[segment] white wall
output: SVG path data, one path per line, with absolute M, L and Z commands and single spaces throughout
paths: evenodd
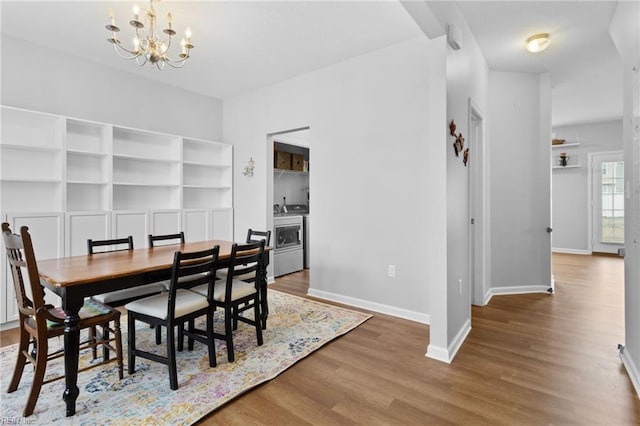
M 591 187 L 588 179 L 590 165 L 588 161 L 589 153 L 608 151 L 622 151 L 622 120 L 596 123 L 589 123 L 555 127 L 553 131 L 558 139 L 566 139 L 567 143 L 575 141 L 579 138 L 580 145 L 576 147 L 558 148 L 552 150 L 552 164 L 557 166 L 557 158 L 560 152 L 567 152 L 571 162 L 576 161 L 581 168 L 553 169 L 552 183 L 553 235 L 553 251 L 585 253 L 591 252 L 592 246 L 589 236 L 589 211 L 591 207 L 589 203 L 589 194 Z
M 87 61 L 60 51 L 55 51 L 4 35 L 1 39 L 1 103 L 5 105 L 85 119 L 178 135 L 220 141 L 222 136 L 222 101 L 200 95 L 117 70 L 103 65 Z M 181 77 L 176 71 L 176 79 Z M 132 62 L 131 67 L 138 66 Z
M 625 323 L 625 350 L 620 354 L 637 394 L 640 394 L 640 288 L 638 284 L 640 280 L 640 2 L 619 2 L 610 27 L 610 32 L 623 61 L 623 138 L 625 169 L 625 184 L 630 188 L 625 198 Z
M 490 185 L 491 189 L 491 294 L 544 291 L 551 285 L 550 235 L 545 232 L 551 221 L 550 200 L 550 140 L 551 136 L 550 117 L 550 79 L 548 74 L 529 74 L 491 71 L 489 77 L 489 90 L 491 94 L 489 105 L 490 125 L 488 146 L 491 165 Z
M 469 283 L 470 264 L 469 253 L 469 167 L 465 167 L 462 160 L 462 152 L 458 158 L 453 149 L 454 138 L 446 131 L 447 182 L 447 278 L 446 287 L 442 286 L 432 297 L 433 304 L 446 306 L 446 318 L 437 322 L 432 317 L 432 329 L 439 326 L 440 321 L 445 321 L 446 333 L 446 340 L 443 344 L 431 339 L 428 355 L 447 362 L 451 361 L 470 329 L 471 321 L 471 289 Z M 455 120 L 457 128 L 456 132 L 463 134 L 467 141 L 464 148 L 469 147 L 469 99 L 471 98 L 487 119 L 488 115 L 488 82 L 489 68 L 464 18 L 455 4 L 448 2 L 429 2 L 429 8 L 440 18 L 443 29 L 452 24 L 457 26 L 462 32 L 462 48 L 456 51 L 447 45 L 447 83 L 446 130 L 451 120 Z M 477 163 L 482 156 L 476 151 L 470 150 L 470 160 Z M 462 292 L 459 292 L 459 280 L 462 280 Z
M 430 312 L 429 289 L 446 281 L 446 200 L 445 125 L 445 58 L 443 41 L 419 37 L 342 62 L 224 102 L 224 141 L 234 144 L 236 156 L 235 182 L 236 234 L 241 235 L 248 227 L 261 228 L 271 225 L 269 214 L 273 199 L 268 189 L 270 155 L 267 134 L 307 126 L 311 128 L 309 144 L 313 161 L 310 176 L 313 216 L 311 240 L 312 261 L 309 293 L 427 322 Z M 252 155 L 257 164 L 253 178 L 238 176 L 239 164 Z M 386 271 L 389 264 L 397 265 L 397 278 L 389 278 Z

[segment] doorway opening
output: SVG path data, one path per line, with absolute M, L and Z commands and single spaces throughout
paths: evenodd
M 268 179 L 267 201 L 269 205 L 267 211 L 269 216 L 267 220 L 273 235 L 273 278 L 310 268 L 311 261 L 310 250 L 310 148 L 309 144 L 310 132 L 309 126 L 271 134 L 267 136 L 268 143 L 267 168 L 272 179 Z
M 489 255 L 489 245 L 487 240 L 489 233 L 486 206 L 485 170 L 484 115 L 470 97 L 468 106 L 469 158 L 468 164 L 469 170 L 468 175 L 469 201 L 469 272 L 470 298 L 469 309 L 471 304 L 481 306 L 486 305 L 489 295 L 486 287 L 487 279 L 486 274 Z

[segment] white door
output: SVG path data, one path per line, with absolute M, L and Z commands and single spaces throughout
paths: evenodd
M 592 178 L 592 252 L 617 253 L 619 248 L 624 247 L 624 164 L 622 152 L 613 152 L 609 153 L 592 154 L 591 170 Z

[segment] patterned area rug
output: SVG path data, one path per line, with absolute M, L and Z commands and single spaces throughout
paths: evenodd
M 197 342 L 192 352 L 185 350 L 178 353 L 178 372 L 179 390 L 170 391 L 167 366 L 136 357 L 136 373 L 130 376 L 126 370 L 126 316 L 123 316 L 123 334 L 125 377 L 119 382 L 115 364 L 79 373 L 78 384 L 80 390 L 76 415 L 70 418 L 65 417 L 65 406 L 62 400 L 64 379 L 43 385 L 34 414 L 27 419 L 21 418 L 32 378 L 31 368 L 26 367 L 18 390 L 10 394 L 5 392 L 14 367 L 17 344 L 0 349 L 0 410 L 3 420 L 7 419 L 16 424 L 49 424 L 56 423 L 80 425 L 135 424 L 187 425 L 195 422 L 230 400 L 260 384 L 273 378 L 331 340 L 352 330 L 368 319 L 370 315 L 309 300 L 269 289 L 269 313 L 268 328 L 264 332 L 264 345 L 257 347 L 254 328 L 241 322 L 234 335 L 235 363 L 229 363 L 226 358 L 226 348 L 224 342 L 216 340 L 217 367 L 209 368 L 206 346 Z M 161 345 L 155 346 L 154 330 L 141 323 L 135 332 L 139 347 L 165 354 L 164 337 Z M 47 373 L 57 375 L 64 371 L 62 358 L 48 364 Z M 222 310 L 216 313 L 215 330 L 223 331 Z M 82 353 L 81 363 L 90 361 L 90 353 Z M 62 338 L 50 340 L 50 345 L 62 344 Z

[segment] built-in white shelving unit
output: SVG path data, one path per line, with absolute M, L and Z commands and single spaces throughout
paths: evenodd
M 233 150 L 231 145 L 39 112 L 1 106 L 0 171 L 0 213 L 2 221 L 8 221 L 15 232 L 25 223 L 31 228 L 38 257 L 85 254 L 87 238 L 102 239 L 133 235 L 135 248 L 146 247 L 148 233 L 173 233 L 184 230 L 190 241 L 206 239 L 233 240 Z M 12 285 L 8 283 L 4 256 L 0 256 L 0 300 L 0 324 L 16 318 Z

